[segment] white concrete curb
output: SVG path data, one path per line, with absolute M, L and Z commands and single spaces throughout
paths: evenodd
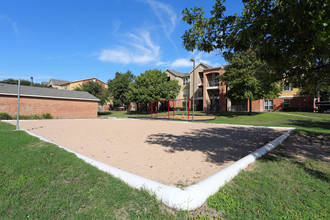
M 288 137 L 290 133 L 295 128 L 285 128 L 289 129 L 286 133 L 275 139 L 269 143 L 225 168 L 215 174 L 192 186 L 188 187 L 184 190 L 171 186 L 166 185 L 119 169 L 100 162 L 75 152 L 37 135 L 23 129 L 21 129 L 29 134 L 38 138 L 41 140 L 57 145 L 59 147 L 64 149 L 69 152 L 74 153 L 79 158 L 103 171 L 112 175 L 122 180 L 132 187 L 140 189 L 143 188 L 155 194 L 158 200 L 162 201 L 163 203 L 172 208 L 183 210 L 192 210 L 198 208 L 206 201 L 208 197 L 218 192 L 219 188 L 223 186 L 238 174 L 243 169 L 260 157 L 276 147 L 284 140 Z M 256 125 L 251 127 L 257 127 Z

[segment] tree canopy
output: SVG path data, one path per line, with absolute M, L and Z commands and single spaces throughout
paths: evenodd
M 9 79 L 5 79 L 1 81 L 0 82 L 0 83 L 11 84 L 18 85 L 18 80 L 10 78 Z M 31 86 L 31 81 L 22 79 L 20 82 L 21 85 L 30 86 Z M 33 83 L 33 86 L 38 87 L 45 87 L 49 88 L 47 87 L 49 86 L 38 83 Z
M 327 0 L 267 0 L 263 1 L 247 0 L 243 0 L 244 7 L 241 15 L 224 15 L 226 9 L 224 5 L 224 0 L 216 0 L 209 18 L 206 17 L 203 9 L 194 7 L 183 11 L 183 20 L 193 27 L 185 31 L 183 37 L 183 45 L 187 50 L 192 51 L 195 49 L 208 52 L 217 51 L 221 52 L 227 60 L 235 53 L 253 50 L 259 58 L 268 63 L 273 70 L 273 74 L 269 76 L 272 81 L 285 80 L 298 87 L 305 88 L 312 93 L 321 88 L 328 87 L 330 83 L 329 70 L 329 58 L 330 54 L 329 47 L 330 42 L 329 33 L 329 12 Z
M 85 91 L 93 95 L 99 99 L 100 99 L 99 104 L 102 105 L 106 103 L 106 102 L 109 98 L 109 94 L 107 90 L 108 89 L 103 88 L 101 84 L 100 84 L 96 82 L 90 81 L 84 84 L 80 85 L 73 90 L 80 91 Z
M 114 105 L 117 106 L 121 106 L 130 102 L 128 93 L 130 84 L 133 82 L 134 76 L 130 71 L 125 72 L 127 73 L 121 73 L 117 72 L 114 79 L 108 81 L 109 90 L 113 100 Z
M 159 70 L 155 69 L 153 70 L 149 70 L 143 73 L 135 78 L 135 82 L 130 85 L 130 101 L 137 103 L 149 103 L 154 100 L 160 100 L 175 99 L 178 94 L 180 90 L 180 86 L 177 80 L 168 80 L 167 74 Z
M 279 83 L 270 81 L 268 76 L 272 74 L 272 70 L 268 67 L 267 63 L 264 62 L 257 58 L 255 54 L 251 52 L 247 52 L 243 53 L 238 53 L 233 56 L 229 59 L 229 63 L 225 67 L 225 74 L 218 76 L 220 80 L 225 82 L 229 89 L 226 94 L 227 97 L 233 100 L 250 100 L 250 112 L 252 111 L 251 104 L 251 100 L 258 100 L 263 98 L 267 98 L 271 99 L 275 98 L 279 95 L 280 91 L 280 87 Z

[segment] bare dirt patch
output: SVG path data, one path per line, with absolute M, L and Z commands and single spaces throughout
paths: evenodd
M 233 163 L 239 159 L 268 143 L 285 132 L 287 130 L 255 127 L 246 127 L 230 125 L 160 121 L 156 120 L 142 120 L 124 119 L 120 120 L 100 119 L 93 119 L 89 120 L 48 120 L 20 121 L 20 127 L 74 151 L 99 161 L 129 172 L 166 184 L 176 186 L 180 183 L 185 187 L 198 182 L 206 178 Z

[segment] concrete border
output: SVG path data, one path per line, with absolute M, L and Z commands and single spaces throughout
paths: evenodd
M 143 188 L 155 194 L 158 200 L 162 201 L 163 203 L 172 208 L 182 210 L 192 210 L 202 206 L 209 196 L 215 194 L 219 189 L 236 176 L 239 172 L 257 159 L 276 147 L 290 135 L 291 131 L 296 128 L 286 128 L 287 132 L 250 154 L 244 157 L 227 167 L 196 184 L 190 186 L 183 190 L 175 187 L 166 185 L 116 168 L 90 158 L 59 145 L 40 136 L 34 134 L 24 129 L 19 129 L 31 135 L 36 137 L 43 141 L 51 143 L 69 152 L 74 154 L 79 158 L 103 171 L 112 175 L 122 180 L 129 185 L 135 188 L 139 189 Z M 264 127 L 266 126 L 249 126 L 241 125 L 245 127 Z M 275 127 L 267 127 L 268 128 L 277 128 Z

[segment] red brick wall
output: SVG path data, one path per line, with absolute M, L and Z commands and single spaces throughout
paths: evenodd
M 53 118 L 96 118 L 97 116 L 98 102 L 94 101 L 75 100 L 55 99 L 46 98 L 28 97 L 20 96 L 20 115 L 29 115 L 49 113 L 51 114 Z M 0 96 L 0 112 L 6 112 L 13 116 L 17 114 L 17 97 L 13 96 Z
M 290 107 L 313 107 L 313 98 L 309 97 L 291 97 L 283 98 L 285 97 L 281 97 L 279 98 L 273 99 L 273 111 L 279 111 L 283 110 L 283 105 L 284 99 L 289 99 L 290 101 Z M 252 101 L 252 110 L 255 111 L 264 111 L 264 100 L 255 100 L 257 101 Z
M 264 109 L 264 101 L 262 100 L 254 100 L 256 101 L 252 101 L 252 111 L 263 111 Z

